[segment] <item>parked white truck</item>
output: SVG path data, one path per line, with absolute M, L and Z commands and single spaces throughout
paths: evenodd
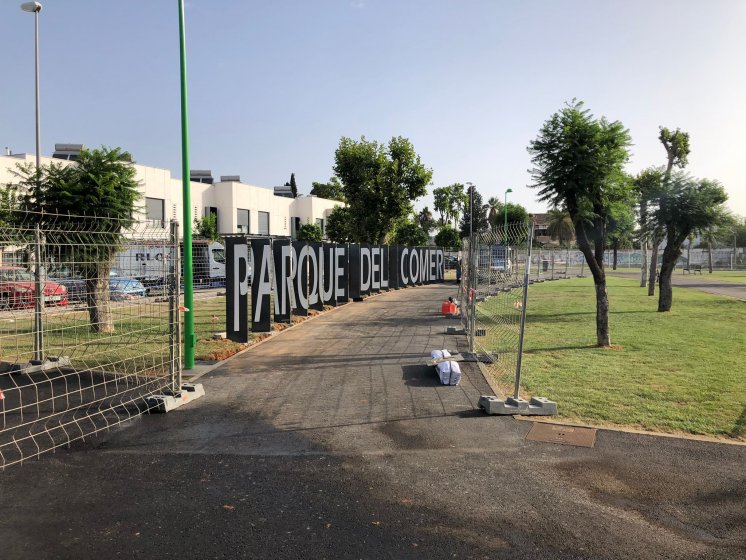
M 164 285 L 169 272 L 172 259 L 169 247 L 162 242 L 153 241 L 130 244 L 122 251 L 117 254 L 116 267 L 120 276 L 135 278 L 147 286 L 153 286 Z M 214 287 L 224 285 L 225 281 L 225 249 L 221 243 L 207 240 L 193 240 L 192 247 L 193 276 L 195 288 L 204 287 Z M 183 264 L 183 242 L 180 247 Z

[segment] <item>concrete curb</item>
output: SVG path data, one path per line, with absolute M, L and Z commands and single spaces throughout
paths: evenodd
M 562 418 L 541 418 L 514 416 L 515 421 L 523 421 L 553 424 L 558 424 L 566 426 L 588 428 L 607 431 L 666 438 L 690 441 L 700 441 L 708 443 L 715 443 L 739 446 L 746 446 L 746 441 L 730 440 L 709 436 L 690 434 L 680 434 L 643 430 L 618 426 L 606 426 L 563 421 Z

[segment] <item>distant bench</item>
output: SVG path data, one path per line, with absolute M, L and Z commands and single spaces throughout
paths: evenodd
M 685 265 L 682 270 L 684 274 L 688 272 L 688 273 L 693 274 L 698 272 L 702 275 L 702 265 L 700 264 L 691 264 L 689 265 Z

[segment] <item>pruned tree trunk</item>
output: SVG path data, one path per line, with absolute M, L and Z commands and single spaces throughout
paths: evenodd
M 691 265 L 691 253 L 692 241 L 691 236 L 688 240 L 687 253 L 687 266 Z
M 709 274 L 712 274 L 713 272 L 712 250 L 712 245 L 711 241 L 708 241 L 708 268 Z
M 640 287 L 646 287 L 647 283 L 647 271 L 648 261 L 647 240 L 643 238 L 641 245 L 641 270 Z
M 659 237 L 655 236 L 652 241 L 653 245 L 651 249 L 651 253 L 648 282 L 648 296 L 655 296 L 655 290 L 657 267 L 658 256 L 660 241 L 661 241 Z
M 109 282 L 112 263 L 100 263 L 97 268 L 94 278 L 90 278 L 86 279 L 86 300 L 88 308 L 90 323 L 92 332 L 101 333 L 110 333 L 115 332 L 111 308 Z
M 613 244 L 613 263 L 612 268 L 613 270 L 617 270 L 618 249 L 619 245 L 619 241 L 615 240 Z

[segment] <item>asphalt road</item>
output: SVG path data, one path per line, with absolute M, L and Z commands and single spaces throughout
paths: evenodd
M 453 287 L 428 286 L 389 293 L 330 312 L 280 335 L 230 361 L 202 378 L 208 396 L 169 414 L 144 417 L 107 436 L 0 473 L 0 498 L 5 514 L 0 519 L 0 557 L 5 559 L 74 558 L 304 558 L 719 559 L 746 558 L 746 446 L 741 446 L 604 431 L 599 431 L 594 449 L 525 441 L 531 423 L 484 415 L 475 409 L 478 394 L 489 391 L 477 368 L 464 364 L 464 379 L 459 387 L 442 387 L 423 363 L 430 348 L 457 348 L 464 339 L 443 334 L 450 321 L 439 316 L 440 301 L 452 293 Z

